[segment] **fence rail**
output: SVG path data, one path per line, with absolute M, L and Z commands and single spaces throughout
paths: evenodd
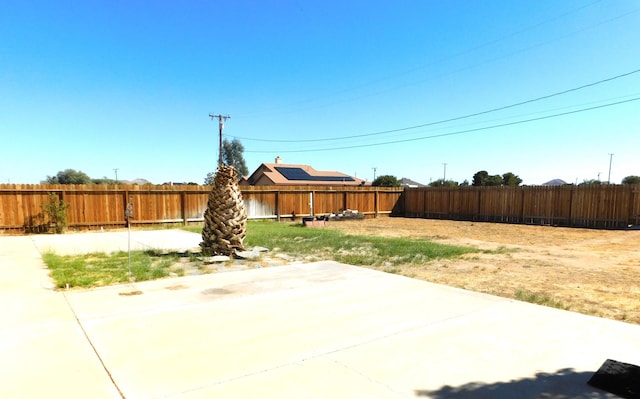
M 128 203 L 133 203 L 134 217 L 130 222 L 135 225 L 202 222 L 211 187 L 190 185 L 176 186 L 100 185 L 22 185 L 0 184 L 0 233 L 26 233 L 46 230 L 48 223 L 42 211 L 42 204 L 49 200 L 48 195 L 52 193 L 69 205 L 67 213 L 67 225 L 73 230 L 86 230 L 103 227 L 126 227 L 124 211 Z M 250 219 L 271 218 L 275 219 L 300 217 L 332 213 L 344 209 L 355 209 L 369 217 L 391 213 L 398 201 L 403 189 L 393 188 L 359 187 L 295 186 L 280 187 L 269 186 L 240 186 Z
M 422 188 L 406 189 L 402 197 L 403 216 L 457 220 L 482 221 L 594 228 L 626 228 L 631 225 L 640 225 L 640 185 L 630 185 L 541 186 L 505 187 L 482 187 Z

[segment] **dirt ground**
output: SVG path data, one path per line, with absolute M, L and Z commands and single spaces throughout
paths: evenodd
M 475 291 L 513 298 L 520 291 L 555 302 L 561 307 L 572 311 L 640 324 L 640 230 L 615 231 L 504 224 L 382 217 L 377 219 L 331 222 L 328 227 L 353 234 L 419 238 L 441 243 L 469 246 L 498 251 L 489 254 L 479 253 L 467 255 L 460 259 L 448 260 L 435 260 L 423 266 L 408 265 L 399 267 L 398 273 L 412 277 Z

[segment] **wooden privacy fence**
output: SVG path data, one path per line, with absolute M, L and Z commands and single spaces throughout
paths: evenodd
M 243 186 L 241 189 L 250 219 L 288 219 L 313 215 L 324 215 L 344 209 L 357 210 L 369 218 L 387 214 L 410 217 L 598 228 L 625 228 L 631 225 L 640 225 L 640 185 L 586 185 L 582 186 L 469 187 L 404 189 L 399 188 L 328 186 Z M 52 193 L 69 205 L 66 221 L 71 229 L 80 230 L 126 226 L 124 211 L 130 201 L 133 205 L 134 218 L 132 224 L 140 225 L 202 222 L 210 190 L 208 186 L 70 185 L 22 185 L 0 184 L 0 233 L 23 233 L 44 231 L 47 225 L 41 205 L 49 200 L 48 195 Z
M 42 204 L 49 201 L 50 192 L 69 205 L 66 218 L 69 228 L 80 230 L 104 227 L 126 227 L 124 212 L 128 203 L 132 203 L 134 217 L 130 223 L 139 225 L 202 222 L 211 187 L 190 185 L 176 186 L 100 185 L 22 185 L 0 184 L 0 233 L 10 233 L 37 232 L 45 230 L 48 222 L 43 213 Z M 302 186 L 258 186 L 242 186 L 241 190 L 246 204 L 249 218 L 254 219 L 270 218 L 277 219 L 326 214 L 345 209 L 357 210 L 369 217 L 392 213 L 402 192 L 401 188 Z
M 376 217 L 382 214 L 389 214 L 400 211 L 396 208 L 403 189 L 401 188 L 369 187 L 357 187 L 341 186 L 337 187 L 317 186 L 298 186 L 294 187 L 280 186 L 245 186 L 241 188 L 244 201 L 250 218 L 291 218 L 309 216 L 325 215 L 347 209 L 356 210 L 368 217 Z
M 640 185 L 630 185 L 541 186 L 503 187 L 476 187 L 472 186 L 447 188 L 418 188 L 406 189 L 401 199 L 404 216 L 441 219 L 498 222 L 596 228 L 626 228 L 631 225 L 640 225 Z

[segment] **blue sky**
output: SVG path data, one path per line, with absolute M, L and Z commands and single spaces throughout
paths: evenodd
M 280 155 L 286 163 L 308 164 L 319 170 L 336 170 L 369 180 L 384 173 L 425 183 L 445 176 L 460 183 L 481 169 L 495 175 L 513 171 L 528 184 L 539 184 L 557 177 L 571 182 L 608 177 L 610 159 L 612 183 L 640 172 L 640 71 L 640 21 L 640 4 L 637 0 L 423 1 L 372 2 L 368 1 L 59 1 L 4 1 L 0 6 L 0 183 L 36 183 L 66 168 L 81 170 L 93 178 L 114 177 L 116 167 L 120 179 L 146 178 L 154 183 L 180 181 L 201 183 L 216 165 L 218 124 L 208 114 L 229 114 L 224 137 L 241 140 L 250 171 Z M 470 117 L 464 117 L 589 85 L 613 77 L 618 78 L 538 101 Z

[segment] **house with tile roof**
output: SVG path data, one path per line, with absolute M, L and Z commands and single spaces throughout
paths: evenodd
M 248 177 L 240 179 L 239 185 L 310 185 L 355 186 L 370 185 L 370 183 L 358 178 L 336 171 L 319 171 L 308 165 L 296 164 L 287 164 L 283 163 L 281 158 L 277 157 L 274 163 L 263 163 Z

